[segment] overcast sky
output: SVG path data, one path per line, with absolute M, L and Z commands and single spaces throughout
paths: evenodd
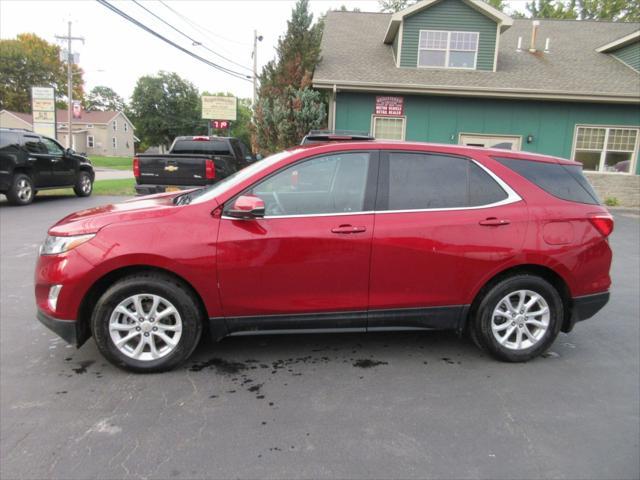
M 130 96 L 139 77 L 163 70 L 174 71 L 195 84 L 202 91 L 229 91 L 240 97 L 250 97 L 252 93 L 251 83 L 220 72 L 165 43 L 92 0 L 61 1 L 51 0 L 0 0 L 0 38 L 14 38 L 18 33 L 33 32 L 50 42 L 57 42 L 55 35 L 67 34 L 67 21 L 73 21 L 73 36 L 83 36 L 86 43 L 74 42 L 74 50 L 80 54 L 80 65 L 85 72 L 85 88 L 87 92 L 96 85 L 108 85 L 126 99 Z M 264 37 L 258 48 L 258 72 L 263 64 L 274 57 L 278 37 L 283 34 L 292 9 L 295 4 L 295 0 L 219 0 L 211 1 L 163 0 L 166 4 L 180 14 L 182 18 L 157 0 L 138 0 L 145 7 L 204 46 L 193 46 L 191 42 L 132 1 L 110 1 L 117 7 L 166 37 L 199 55 L 233 70 L 251 75 L 249 71 L 216 56 L 205 47 L 250 69 L 252 65 L 251 55 L 254 28 Z M 356 7 L 363 11 L 379 11 L 378 2 L 369 0 L 311 0 L 311 7 L 315 18 L 327 11 L 344 5 L 350 9 Z M 519 7 L 522 2 L 514 0 L 513 5 Z

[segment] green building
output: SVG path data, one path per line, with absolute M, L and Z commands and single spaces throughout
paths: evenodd
M 329 91 L 329 128 L 372 132 L 376 138 L 509 148 L 558 156 L 578 160 L 602 194 L 623 196 L 626 204 L 638 205 L 640 184 L 638 154 L 640 142 L 640 23 L 513 19 L 481 0 L 423 0 L 396 14 L 333 11 L 327 15 L 322 43 L 322 59 L 314 74 L 313 87 Z

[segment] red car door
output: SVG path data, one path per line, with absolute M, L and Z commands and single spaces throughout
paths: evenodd
M 259 182 L 243 193 L 259 197 L 265 202 L 265 217 L 249 220 L 237 220 L 223 214 L 233 204 L 234 198 L 225 205 L 219 231 L 217 266 L 223 311 L 230 330 L 257 329 L 328 328 L 341 327 L 366 328 L 366 320 L 363 314 L 367 309 L 371 244 L 373 232 L 373 212 L 374 192 L 377 179 L 377 154 L 368 152 L 348 152 L 327 155 L 304 160 L 287 167 Z M 257 328 L 252 317 L 264 317 Z
M 528 212 L 525 204 L 511 188 L 477 162 L 462 157 L 414 152 L 389 152 L 382 155 L 380 167 L 380 183 L 377 204 L 372 254 L 369 327 L 373 329 L 385 326 L 390 314 L 396 318 L 406 318 L 405 326 L 456 328 L 461 314 L 472 299 L 473 289 L 493 272 L 519 252 L 526 231 Z

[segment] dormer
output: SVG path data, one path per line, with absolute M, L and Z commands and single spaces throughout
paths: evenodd
M 611 55 L 629 67 L 638 72 L 640 72 L 640 30 L 638 30 L 611 42 L 596 49 L 597 52 Z
M 500 34 L 513 24 L 513 19 L 481 0 L 422 0 L 408 8 L 393 14 L 385 34 L 384 43 L 392 45 L 396 66 L 408 68 L 434 68 L 439 69 L 496 71 Z

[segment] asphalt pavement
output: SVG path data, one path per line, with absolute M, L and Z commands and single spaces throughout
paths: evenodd
M 0 479 L 25 478 L 83 479 L 88 478 L 505 478 L 639 478 L 640 423 L 640 221 L 637 214 L 616 213 L 616 229 L 611 238 L 614 253 L 612 301 L 597 316 L 578 325 L 571 334 L 561 334 L 547 355 L 525 364 L 505 364 L 493 360 L 450 332 L 268 336 L 228 338 L 217 344 L 205 340 L 185 366 L 169 373 L 137 376 L 117 369 L 104 362 L 92 340 L 76 351 L 34 320 L 33 273 L 38 247 L 51 223 L 73 211 L 119 200 L 106 197 L 40 197 L 29 207 L 10 207 L 0 199 Z

